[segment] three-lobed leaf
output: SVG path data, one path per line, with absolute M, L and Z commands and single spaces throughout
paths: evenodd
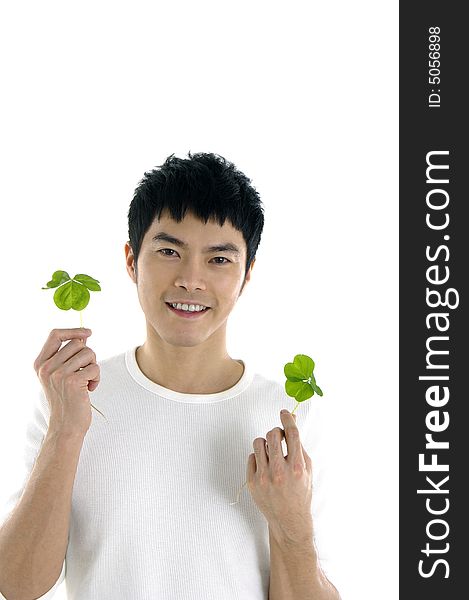
M 88 275 L 84 274 L 76 274 L 72 280 L 66 271 L 58 270 L 53 273 L 52 278 L 43 289 L 57 288 L 53 297 L 56 306 L 62 310 L 68 310 L 73 309 L 77 311 L 81 311 L 88 305 L 90 298 L 90 291 L 101 291 L 99 281 Z
M 288 395 L 295 398 L 298 402 L 302 402 L 312 397 L 316 392 L 320 397 L 324 394 L 317 384 L 313 372 L 315 365 L 313 359 L 306 355 L 302 354 L 297 354 L 292 362 L 285 364 L 284 369 L 284 373 L 286 377 L 285 390 Z

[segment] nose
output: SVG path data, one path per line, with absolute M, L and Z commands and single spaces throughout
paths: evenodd
M 191 259 L 189 258 L 180 261 L 179 267 L 175 282 L 175 286 L 184 288 L 188 291 L 199 289 L 204 290 L 206 289 L 206 285 L 203 273 L 203 269 L 199 260 L 195 257 Z

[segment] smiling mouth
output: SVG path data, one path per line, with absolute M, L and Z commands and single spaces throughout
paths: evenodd
M 206 307 L 204 310 L 200 311 L 192 311 L 179 309 L 175 308 L 170 304 L 166 301 L 165 303 L 169 309 L 170 310 L 174 313 L 180 316 L 187 318 L 196 318 L 206 313 L 210 310 L 210 307 Z

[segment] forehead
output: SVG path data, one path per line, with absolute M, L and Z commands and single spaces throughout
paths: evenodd
M 246 247 L 242 232 L 233 227 L 230 221 L 226 219 L 222 227 L 215 219 L 211 218 L 206 223 L 191 212 L 187 211 L 182 221 L 178 222 L 171 217 L 166 209 L 162 213 L 160 219 L 155 218 L 145 236 L 148 242 L 152 243 L 152 239 L 158 232 L 163 231 L 181 239 L 185 242 L 189 243 L 197 243 L 200 239 L 203 243 L 214 242 L 220 243 L 225 242 L 234 242 L 242 249 Z

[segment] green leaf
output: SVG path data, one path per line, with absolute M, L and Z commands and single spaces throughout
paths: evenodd
M 73 280 L 72 283 L 72 309 L 79 311 L 83 310 L 88 304 L 90 299 L 90 293 L 87 287 Z
M 52 280 L 47 283 L 47 287 L 41 289 L 57 288 L 53 297 L 56 306 L 62 310 L 68 310 L 73 309 L 77 311 L 81 311 L 88 305 L 90 298 L 90 291 L 101 291 L 101 287 L 99 281 L 88 275 L 84 274 L 77 274 L 72 280 L 67 272 L 59 270 L 53 273 Z
M 309 356 L 302 354 L 297 354 L 294 358 L 293 363 L 287 363 L 284 368 L 285 376 L 293 381 L 295 380 L 299 381 L 300 380 L 308 379 L 312 373 L 315 365 L 313 360 Z
M 40 289 L 47 289 L 54 288 L 70 280 L 70 277 L 67 272 L 66 272 L 62 270 L 58 270 L 54 272 L 52 276 L 52 280 L 47 283 L 46 286 Z
M 101 288 L 99 284 L 99 281 L 85 274 L 76 274 L 73 279 L 81 283 L 86 286 L 89 290 L 94 291 L 101 291 Z
M 315 366 L 313 359 L 306 355 L 302 354 L 297 354 L 294 358 L 293 362 L 299 364 L 299 370 L 306 376 L 304 377 L 309 377 L 313 371 Z
M 317 384 L 313 372 L 315 365 L 314 361 L 309 356 L 302 354 L 297 354 L 294 358 L 293 362 L 287 363 L 284 367 L 284 372 L 287 379 L 285 383 L 285 390 L 288 395 L 295 398 L 298 402 L 302 402 L 312 397 L 316 392 L 320 397 L 324 394 Z
M 322 392 L 321 388 L 319 388 L 316 384 L 312 384 L 312 387 L 315 392 L 320 396 L 323 396 L 323 392 Z
M 70 310 L 71 308 L 77 311 L 81 311 L 88 305 L 90 298 L 90 294 L 87 288 L 83 285 L 72 280 L 67 283 L 59 287 L 54 294 L 54 301 L 57 307 L 63 310 Z
M 58 288 L 54 294 L 53 298 L 55 303 L 57 307 L 63 310 L 67 310 L 71 309 L 72 305 L 71 295 L 72 281 L 71 281 Z
M 286 380 L 285 387 L 286 393 L 290 396 L 294 397 L 298 402 L 302 402 L 310 398 L 314 393 L 313 389 L 311 387 L 307 382 Z

